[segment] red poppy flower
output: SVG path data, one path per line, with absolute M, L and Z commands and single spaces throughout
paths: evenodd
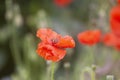
M 67 6 L 71 3 L 72 3 L 73 0 L 54 0 L 54 3 L 58 6 L 63 7 Z
M 81 33 L 77 34 L 79 35 L 77 36 L 80 43 L 92 46 L 93 45 L 100 41 L 101 32 L 98 30 L 92 30 L 94 31 L 90 30 L 89 31 L 85 31 Z
M 115 35 L 111 33 L 108 33 L 104 35 L 103 39 L 103 43 L 107 46 L 114 46 L 116 43 L 116 36 Z
M 110 12 L 110 24 L 112 32 L 117 36 L 120 36 L 120 5 L 113 7 Z
M 60 60 L 65 56 L 66 52 L 65 48 L 71 48 L 75 47 L 75 43 L 72 37 L 70 36 L 65 36 L 63 37 L 50 29 L 44 28 L 40 29 L 37 31 L 37 32 L 36 36 L 41 39 L 41 44 L 40 42 L 37 49 L 37 53 L 45 59 L 47 60 L 51 60 L 55 62 Z
M 42 28 L 44 29 L 40 29 L 37 31 L 37 35 L 36 36 L 42 40 L 44 42 L 52 45 L 57 47 L 64 48 L 71 48 L 75 47 L 75 43 L 72 37 L 67 35 L 68 36 L 65 36 L 63 37 L 50 29 Z

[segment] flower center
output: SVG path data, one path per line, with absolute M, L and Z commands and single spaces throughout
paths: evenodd
M 52 39 L 51 38 L 52 44 L 54 44 L 58 43 L 58 39 L 56 38 Z

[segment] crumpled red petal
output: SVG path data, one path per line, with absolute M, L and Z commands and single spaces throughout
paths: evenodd
M 54 46 L 47 44 L 43 42 L 38 44 L 38 48 L 36 52 L 39 53 L 37 54 L 41 56 L 46 60 L 50 60 L 54 62 L 56 62 L 62 59 L 63 59 L 64 55 L 65 57 L 66 51 L 66 50 L 54 47 Z
M 72 37 L 67 35 L 61 38 L 60 39 L 56 44 L 53 45 L 60 48 L 71 48 L 75 47 L 75 43 Z
M 48 28 L 42 28 L 38 30 L 36 36 L 46 43 L 53 44 L 57 42 L 57 39 L 58 41 L 61 37 L 61 35 L 60 35 Z

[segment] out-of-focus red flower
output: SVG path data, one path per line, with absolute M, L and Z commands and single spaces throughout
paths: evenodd
M 120 51 L 120 44 L 118 45 L 116 45 L 115 48 L 116 49 Z
M 114 47 L 118 50 L 120 51 L 120 37 L 117 37 L 116 40 L 116 45 Z
M 87 30 L 89 31 L 85 31 L 81 33 L 79 33 L 77 37 L 78 37 L 79 42 L 83 44 L 92 46 L 93 45 L 99 42 L 100 40 L 101 34 L 100 30 Z
M 112 32 L 117 36 L 120 36 L 120 5 L 116 5 L 118 6 L 113 7 L 110 12 L 110 24 Z
M 104 35 L 103 38 L 103 43 L 107 46 L 113 46 L 117 43 L 116 42 L 117 39 L 115 35 L 111 33 L 108 33 Z
M 118 0 L 117 1 L 120 5 L 120 0 Z
M 65 56 L 66 52 L 65 48 L 71 48 L 75 47 L 75 43 L 72 37 L 70 36 L 65 36 L 63 37 L 59 34 L 58 34 L 50 29 L 46 28 L 41 28 L 43 29 L 39 29 L 37 32 L 36 36 L 41 39 L 41 42 L 38 44 L 37 53 L 41 56 L 46 60 L 51 60 L 55 62 L 60 60 Z
M 120 37 L 115 36 L 113 33 L 109 33 L 105 34 L 103 38 L 103 42 L 106 46 L 110 46 L 114 47 L 118 50 L 120 50 Z
M 72 3 L 73 0 L 54 0 L 54 3 L 58 6 L 63 7 L 67 6 L 71 3 Z

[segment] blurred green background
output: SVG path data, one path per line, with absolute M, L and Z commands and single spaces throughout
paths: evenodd
M 110 31 L 109 28 L 109 12 L 110 8 L 116 4 L 115 0 L 73 0 L 73 2 L 67 6 L 65 7 L 60 7 L 55 4 L 53 0 L 0 0 L 0 80 L 50 80 L 50 70 L 51 66 L 49 61 L 46 61 L 37 55 L 36 51 L 37 45 L 38 44 L 40 40 L 36 37 L 36 30 L 42 27 L 49 27 L 61 34 L 66 35 L 66 34 L 70 35 L 75 39 L 76 43 L 76 47 L 72 49 L 67 49 L 67 54 L 64 59 L 57 63 L 56 62 L 55 75 L 55 80 L 81 80 L 81 71 L 85 69 L 84 68 L 88 66 L 91 70 L 93 68 L 92 65 L 92 59 L 94 59 L 95 71 L 94 71 L 96 75 L 96 80 L 106 80 L 106 76 L 109 75 L 113 75 L 115 78 L 115 80 L 119 80 L 120 78 L 119 76 L 120 72 L 120 61 L 118 57 L 119 56 L 118 52 L 111 48 L 105 46 L 101 43 L 98 44 L 93 47 L 88 47 L 79 43 L 76 36 L 79 32 L 90 29 L 100 29 L 103 33 L 103 34 Z M 85 75 L 86 79 L 84 80 L 91 80 L 90 78 L 90 74 Z

